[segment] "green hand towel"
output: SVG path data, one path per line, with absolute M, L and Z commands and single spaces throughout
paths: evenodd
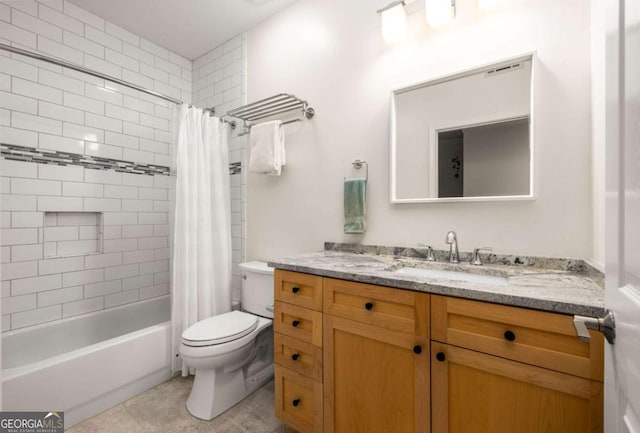
M 344 184 L 344 214 L 345 218 L 344 229 L 344 233 L 349 234 L 360 234 L 365 232 L 366 228 L 366 192 L 367 180 L 364 178 L 356 178 L 352 179 L 345 179 Z

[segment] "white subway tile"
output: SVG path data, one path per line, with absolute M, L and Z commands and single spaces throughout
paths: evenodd
M 108 144 L 123 147 L 135 149 L 139 148 L 139 138 L 134 136 L 121 134 L 110 131 L 105 131 L 105 143 Z
M 11 292 L 12 296 L 17 296 L 55 289 L 62 287 L 62 279 L 60 274 L 54 274 L 56 275 L 51 275 L 28 278 L 12 280 L 11 283 Z
M 123 291 L 138 289 L 144 287 L 150 286 L 154 284 L 153 274 L 149 274 L 145 275 L 141 275 L 136 277 L 128 278 L 123 279 Z
M 61 289 L 39 292 L 37 295 L 37 303 L 39 308 L 48 306 L 61 304 L 74 301 L 81 300 L 83 297 L 83 286 L 76 286 Z
M 105 20 L 95 15 L 80 7 L 73 4 L 67 0 L 64 0 L 64 12 L 65 14 L 92 26 L 100 30 L 105 30 Z
M 138 72 L 139 70 L 139 61 L 135 59 L 112 50 L 107 47 L 105 54 L 105 60 L 128 70 Z M 123 77 L 124 80 L 124 74 Z
M 10 180 L 12 180 L 8 177 L 2 177 L 0 181 L 0 188 L 1 194 L 10 194 L 11 191 L 10 186 Z
M 76 109 L 70 108 L 55 104 L 47 103 L 49 102 L 39 101 L 39 116 L 68 122 L 72 122 L 75 124 L 84 124 L 84 112 Z M 61 133 L 64 134 L 64 127 Z M 40 132 L 46 132 L 45 130 Z
M 11 247 L 11 258 L 12 262 L 19 262 L 24 261 L 39 260 L 43 258 L 43 250 L 42 245 L 38 244 L 33 245 L 17 245 Z
M 177 99 L 182 99 L 182 94 L 180 90 L 176 88 L 158 80 L 154 80 L 154 89 L 155 91 Z M 190 99 L 190 95 L 186 97 Z
M 64 75 L 81 81 L 84 83 L 88 83 L 92 85 L 99 86 L 104 86 L 106 81 L 103 79 L 84 73 L 70 69 L 65 68 L 61 71 Z
M 39 136 L 39 149 L 45 149 L 80 154 L 84 154 L 84 141 L 80 139 L 75 139 L 40 133 Z
M 134 149 L 123 149 L 123 159 L 129 161 L 140 162 L 150 164 L 155 164 L 155 156 L 152 152 L 147 152 Z
M 157 285 L 141 288 L 139 290 L 139 294 L 140 300 L 152 298 L 161 296 L 169 294 L 169 283 L 163 283 Z
M 123 261 L 122 253 L 118 252 L 119 253 L 103 254 L 89 255 L 85 257 L 85 269 L 91 269 L 122 265 Z
M 105 296 L 105 308 L 109 308 L 130 303 L 136 302 L 138 299 L 138 290 L 130 290 L 120 293 L 118 293 Z
M 67 258 L 59 258 L 40 260 L 38 263 L 38 270 L 39 275 L 43 275 L 56 274 L 66 272 L 84 270 L 84 257 L 69 257 Z
M 154 187 L 157 188 L 167 188 L 167 189 L 172 187 L 175 186 L 175 180 L 176 180 L 175 176 L 170 176 L 156 175 L 158 176 L 154 176 Z
M 139 224 L 168 224 L 168 213 L 140 212 L 138 215 Z
M 169 260 L 170 258 L 170 249 L 168 248 L 160 248 L 155 250 L 155 259 L 158 260 Z
M 25 327 L 48 322 L 56 320 L 61 318 L 61 305 L 53 305 L 48 307 L 17 313 L 11 316 L 11 329 L 17 329 Z
M 172 75 L 170 75 L 169 80 L 169 84 L 182 90 L 188 92 L 192 92 L 192 85 L 190 81 L 185 79 L 179 78 Z
M 94 253 L 96 253 L 98 249 L 98 243 L 96 239 L 90 240 L 61 241 L 57 242 L 57 251 L 58 255 L 63 256 L 67 256 L 84 255 Z
M 74 240 L 78 240 L 79 236 L 78 226 L 68 226 L 66 227 L 44 227 L 44 241 L 47 242 L 59 241 Z
M 87 197 L 103 197 L 103 185 L 95 184 L 91 184 L 75 182 L 64 182 L 62 186 L 62 193 L 64 196 Z
M 110 170 L 103 170 L 85 169 L 85 182 L 91 183 L 112 184 L 122 184 L 122 173 L 117 172 Z
M 0 91 L 0 107 L 25 113 L 37 114 L 37 100 L 35 99 L 19 95 L 8 92 Z
M 34 196 L 8 195 L 4 195 L 2 198 L 2 209 L 5 211 L 37 211 L 36 201 L 38 199 Z
M 40 196 L 37 203 L 38 207 L 38 211 L 70 212 L 79 212 L 83 210 L 82 198 L 68 197 L 50 197 Z
M 141 37 L 140 42 L 140 47 L 144 50 L 156 55 L 164 59 L 169 59 L 169 50 L 168 50 L 145 39 Z
M 153 225 L 126 225 L 122 227 L 122 238 L 128 238 L 149 237 L 153 237 Z
M 113 36 L 118 39 L 120 39 L 130 44 L 135 46 L 139 46 L 140 38 L 136 35 L 106 20 L 106 31 L 109 35 Z
M 65 106 L 66 106 L 93 113 L 103 115 L 105 110 L 104 107 L 104 102 L 75 94 L 74 93 L 64 92 L 63 98 L 63 102 Z
M 57 242 L 43 242 L 43 249 L 44 257 L 49 258 L 53 258 L 58 256 L 57 249 Z
M 95 212 L 117 212 L 121 211 L 121 201 L 117 199 L 103 198 L 84 198 L 84 211 Z
M 14 9 L 12 12 L 12 24 L 32 32 L 46 37 L 59 42 L 62 42 L 62 32 L 61 28 L 42 20 L 38 19 L 32 15 L 26 14 Z
M 2 142 L 6 144 L 10 144 L 28 147 L 36 148 L 38 144 L 38 133 L 36 132 L 23 130 L 10 127 L 0 126 L 0 137 L 2 137 Z
M 91 69 L 96 70 L 111 76 L 118 78 L 122 78 L 122 67 L 94 56 L 85 53 L 84 60 L 84 66 Z M 114 88 L 115 84 L 108 82 L 105 82 L 105 87 L 110 87 Z
M 7 109 L 1 108 L 0 109 L 0 125 L 5 126 L 10 126 L 11 116 L 11 111 Z
M 38 77 L 38 68 L 34 66 L 30 65 L 23 61 L 6 57 L 3 57 L 0 63 L 0 72 L 10 75 L 27 79 L 33 81 L 37 81 Z
M 167 237 L 151 237 L 147 238 L 142 238 L 138 239 L 138 246 L 140 250 L 152 249 L 159 248 L 164 248 L 168 246 Z
M 85 152 L 89 153 L 89 149 L 92 144 L 104 142 L 104 131 L 100 129 L 84 126 L 73 123 L 65 122 L 63 125 L 63 135 L 67 137 L 72 138 L 88 141 L 94 143 L 86 143 L 85 148 Z M 92 116 L 94 114 L 88 114 Z
M 58 26 L 64 29 L 80 35 L 84 35 L 84 24 L 81 22 L 54 9 L 41 4 L 39 6 L 39 18 L 50 23 Z
M 135 174 L 123 173 L 122 180 L 122 184 L 125 185 L 145 187 L 153 187 L 153 180 L 154 176 Z
M 85 37 L 88 39 L 118 52 L 122 52 L 122 41 L 118 38 L 110 35 L 102 31 L 92 27 L 87 27 L 85 30 Z
M 97 224 L 92 226 L 80 226 L 79 229 L 79 239 L 82 240 L 97 240 L 99 237 L 99 232 Z
M 128 108 L 139 112 L 143 112 L 149 114 L 154 114 L 159 115 L 155 110 L 168 110 L 167 108 L 133 97 L 125 95 L 123 99 L 123 105 Z M 154 86 L 152 80 L 149 85 L 144 87 L 150 87 Z M 169 118 L 172 119 L 172 117 Z
M 121 186 L 117 186 L 107 185 L 104 191 L 104 197 L 109 198 L 138 199 L 138 187 Z
M 123 253 L 123 263 L 127 264 L 136 263 L 140 263 L 154 261 L 155 259 L 154 250 L 144 250 L 142 251 L 135 251 L 127 252 Z
M 145 63 L 140 63 L 139 73 L 152 79 L 160 82 L 167 83 L 169 82 L 169 74 L 166 72 L 154 66 L 149 65 Z
M 183 57 L 172 52 L 169 52 L 169 60 L 175 64 L 179 65 L 181 67 L 190 70 L 192 69 L 192 62 L 189 60 Z
M 104 240 L 104 253 L 131 251 L 138 249 L 138 239 L 114 239 L 112 240 Z
M 167 200 L 167 189 L 145 188 L 139 188 L 139 198 L 145 200 Z
M 61 195 L 61 185 L 59 181 L 29 179 L 13 178 L 11 181 L 11 190 L 14 194 L 37 195 Z
M 38 80 L 40 84 L 66 91 L 80 94 L 84 93 L 84 84 L 82 81 L 59 74 L 42 68 L 39 72 Z
M 83 63 L 83 53 L 80 51 L 49 39 L 38 35 L 37 40 L 37 49 L 45 53 L 79 65 Z
M 118 266 L 105 268 L 105 279 L 109 280 L 116 279 L 132 277 L 139 275 L 138 264 L 129 264 Z
M 3 299 L 2 306 L 2 314 L 5 315 L 30 310 L 36 308 L 36 295 L 28 294 L 29 295 L 16 296 L 8 297 Z
M 3 263 L 2 264 L 11 262 L 11 247 L 9 246 L 4 246 L 0 247 L 0 263 Z
M 94 213 L 82 212 L 58 212 L 57 215 L 57 226 L 73 226 L 94 225 L 98 225 L 98 214 Z
M 154 225 L 154 232 L 153 236 L 169 236 L 170 228 L 171 227 L 167 224 L 157 224 L 159 225 Z
M 1 229 L 1 245 L 17 245 L 34 244 L 38 243 L 38 234 L 36 228 L 19 228 L 15 229 Z M 3 274 L 3 279 L 6 279 L 4 275 Z
M 43 227 L 43 212 L 13 212 L 12 219 L 12 228 L 24 228 Z M 12 181 L 22 180 L 20 179 L 12 179 Z
M 62 135 L 62 123 L 61 121 L 14 111 L 11 117 L 11 123 L 12 127 L 26 130 L 35 131 L 57 135 Z
M 7 22 L 10 22 L 11 18 L 11 11 L 10 7 L 2 3 L 0 3 L 0 20 Z M 3 331 L 1 332 L 4 332 L 4 328 Z
M 146 274 L 160 272 L 169 272 L 169 260 L 157 260 L 159 261 L 148 262 L 139 264 L 139 271 L 141 275 Z
M 33 165 L 37 165 L 38 177 L 42 179 L 62 180 L 71 181 L 82 181 L 84 178 L 84 171 L 83 167 L 75 166 L 63 166 L 44 164 L 31 164 Z
M 0 38 L 2 38 L 24 46 L 30 48 L 35 49 L 37 45 L 37 36 L 35 33 L 31 32 L 19 27 L 15 26 L 3 21 L 0 21 Z
M 110 117 L 135 123 L 139 123 L 139 113 L 135 111 L 115 105 L 111 104 L 106 104 L 106 110 L 105 114 Z
M 11 212 L 0 212 L 1 219 L 0 228 L 11 228 Z
M 118 239 L 122 238 L 122 233 L 121 226 L 113 226 L 105 225 L 103 228 L 103 239 Z
M 11 280 L 30 277 L 38 275 L 37 268 L 38 270 L 38 261 L 24 261 L 26 262 L 6 263 L 2 265 L 2 280 Z M 3 241 L 4 244 L 4 238 Z
M 10 330 L 11 328 L 11 316 L 9 315 L 3 315 L 5 316 L 1 316 L 1 332 L 5 332 Z M 0 4 L 0 11 L 3 5 Z
M 146 126 L 152 127 L 157 129 L 168 130 L 169 128 L 169 120 L 163 119 L 143 113 L 140 116 L 139 121 L 141 125 Z
M 103 224 L 106 226 L 115 226 L 131 224 L 137 224 L 137 213 L 133 212 L 105 212 L 103 215 Z
M 149 127 L 143 126 L 125 121 L 123 124 L 123 128 L 122 133 L 135 136 L 150 139 L 154 139 L 154 129 Z
M 94 298 L 86 299 L 62 304 L 62 315 L 64 318 L 88 313 L 101 310 L 104 308 L 104 297 L 96 297 Z
M 167 143 L 171 143 L 172 139 L 172 134 L 171 132 L 155 129 L 154 132 L 154 140 Z
M 91 113 L 85 113 L 85 124 L 88 126 L 92 126 L 101 129 L 103 129 L 121 133 L 122 131 L 122 120 L 114 119 L 107 117 Z
M 169 212 L 170 208 L 170 202 L 166 200 L 162 200 L 164 201 L 154 201 L 154 212 Z
M 87 142 L 85 146 L 85 154 L 90 155 L 106 158 L 121 160 L 123 159 L 123 152 L 122 148 L 101 143 L 91 143 Z
M 153 211 L 153 202 L 149 200 L 128 200 L 124 199 L 122 202 L 122 210 L 128 212 L 149 212 Z
M 154 274 L 154 284 L 169 283 L 170 283 L 171 279 L 171 277 L 170 272 L 166 271 L 168 272 L 159 272 Z
M 155 67 L 161 70 L 178 77 L 181 75 L 181 67 L 176 64 L 156 56 L 155 61 Z
M 85 298 L 92 298 L 120 292 L 122 289 L 122 284 L 120 279 L 117 280 L 107 281 L 94 284 L 86 285 L 84 289 L 84 294 Z
M 20 177 L 33 178 L 37 177 L 37 166 L 41 164 L 37 164 L 29 162 L 16 161 L 8 160 L 4 158 L 0 160 L 0 173 L 2 173 L 2 176 L 15 177 Z M 4 136 L 2 141 L 4 142 Z
M 73 272 L 63 273 L 63 287 L 75 286 L 93 283 L 100 282 L 104 280 L 104 269 L 95 269 L 93 270 L 89 270 Z
M 153 114 L 158 117 L 172 121 L 173 117 L 173 108 L 170 108 L 157 105 L 157 106 L 153 107 L 155 108 L 153 112 L 149 112 L 145 111 L 149 114 Z M 143 110 L 138 110 L 141 111 Z
M 153 65 L 154 63 L 155 56 L 151 53 L 147 51 L 141 49 L 136 46 L 134 46 L 129 43 L 125 42 L 123 45 L 123 53 L 128 56 L 139 60 L 149 65 Z

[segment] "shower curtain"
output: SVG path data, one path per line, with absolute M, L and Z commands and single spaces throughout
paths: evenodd
M 189 372 L 178 355 L 182 332 L 194 323 L 209 317 L 229 311 L 231 307 L 231 264 L 230 185 L 228 156 L 227 125 L 201 109 L 182 104 L 176 108 L 174 115 L 174 161 L 177 176 L 176 183 L 172 273 L 172 372 L 181 370 L 185 377 Z

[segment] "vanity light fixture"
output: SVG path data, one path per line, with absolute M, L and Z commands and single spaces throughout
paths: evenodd
M 425 0 L 425 10 L 426 20 L 429 26 L 434 29 L 445 25 L 454 19 L 455 13 L 455 0 Z
M 376 12 L 380 14 L 382 23 L 382 32 L 384 40 L 388 43 L 394 43 L 399 41 L 405 37 L 407 32 L 407 14 L 405 8 L 405 1 L 402 0 L 398 1 L 394 1 Z

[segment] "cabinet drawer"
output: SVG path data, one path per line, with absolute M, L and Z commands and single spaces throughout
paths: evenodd
M 274 331 L 278 333 L 293 337 L 321 348 L 322 344 L 322 312 L 312 310 L 281 302 L 275 302 L 274 323 Z
M 318 311 L 322 311 L 322 277 L 318 276 L 276 269 L 274 278 L 275 284 L 275 300 L 285 302 Z
M 429 296 L 428 294 L 361 283 L 328 278 L 323 278 L 323 311 L 328 314 L 370 324 L 387 329 L 428 337 Z
M 441 296 L 431 296 L 431 309 L 432 339 L 438 341 L 570 374 L 603 382 L 604 359 L 603 337 L 601 333 L 591 332 L 592 342 L 586 343 L 578 340 L 573 323 L 573 316 L 532 310 Z
M 278 365 L 275 370 L 275 414 L 277 418 L 301 433 L 322 433 L 322 416 L 323 412 L 322 389 L 322 384 Z
M 274 337 L 274 355 L 276 363 L 310 378 L 317 381 L 322 381 L 322 348 L 307 342 L 281 334 L 275 332 Z

